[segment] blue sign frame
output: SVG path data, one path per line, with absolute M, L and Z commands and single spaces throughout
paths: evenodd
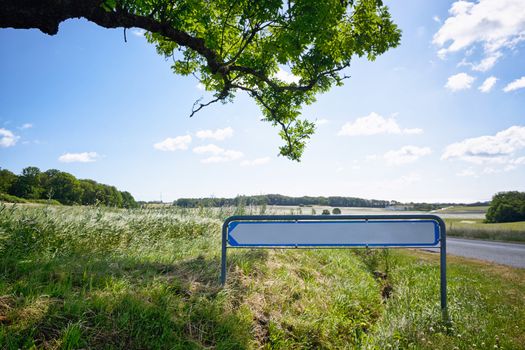
M 436 248 L 440 248 L 440 293 L 442 317 L 445 322 L 449 322 L 447 307 L 446 254 L 446 226 L 443 220 L 439 216 L 427 214 L 411 215 L 400 214 L 398 215 L 271 215 L 232 216 L 226 219 L 223 224 L 222 229 L 222 241 L 221 272 L 220 281 L 223 286 L 225 285 L 227 276 L 227 248 L 252 248 L 267 249 L 275 248 L 286 249 L 295 248 L 299 249 L 324 248 L 361 248 L 365 247 L 376 248 L 419 248 L 423 247 Z M 433 244 L 355 244 L 279 244 L 275 245 L 267 244 L 240 244 L 233 239 L 229 233 L 232 232 L 239 223 L 261 224 L 280 223 L 319 223 L 328 224 L 336 222 L 339 223 L 350 223 L 364 221 L 371 222 L 384 222 L 421 221 L 425 222 L 432 221 L 435 225 L 435 238 Z
M 281 224 L 296 224 L 298 221 L 282 221 L 278 222 L 258 221 L 233 221 L 228 224 L 228 234 L 227 239 L 229 246 L 238 248 L 243 247 L 307 247 L 311 248 L 316 247 L 396 247 L 436 247 L 440 241 L 440 227 L 438 222 L 434 220 L 368 220 L 367 223 L 402 223 L 425 222 L 434 224 L 434 239 L 433 243 L 357 243 L 353 244 L 321 243 L 316 244 L 296 243 L 291 243 L 287 244 L 277 243 L 272 244 L 268 243 L 249 244 L 237 242 L 231 233 L 240 223 L 244 224 L 258 225 Z M 325 224 L 342 223 L 352 224 L 357 223 L 361 223 L 364 221 L 351 220 L 353 221 L 343 220 L 335 220 L 331 221 L 301 221 L 301 224 L 317 224 L 321 223 Z

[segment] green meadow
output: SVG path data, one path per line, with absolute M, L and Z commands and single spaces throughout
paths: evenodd
M 519 349 L 525 344 L 525 270 L 454 258 L 448 260 L 448 295 L 450 323 L 442 322 L 439 301 L 439 263 L 438 254 L 409 250 L 231 250 L 228 261 L 229 277 L 224 289 L 219 284 L 221 222 L 229 215 L 246 213 L 244 208 L 186 210 L 173 207 L 142 209 L 113 209 L 93 207 L 39 206 L 0 205 L 0 349 L 145 349 L 489 349 Z
M 525 221 L 504 223 L 486 223 L 481 219 L 445 219 L 447 226 L 447 233 L 451 236 L 474 239 L 492 240 L 516 242 L 525 242 Z

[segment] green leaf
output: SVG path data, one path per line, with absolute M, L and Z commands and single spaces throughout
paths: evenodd
M 101 3 L 101 7 L 107 12 L 111 12 L 115 10 L 116 6 L 116 0 L 105 0 Z

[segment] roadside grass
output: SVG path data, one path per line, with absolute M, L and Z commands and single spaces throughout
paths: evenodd
M 378 339 L 383 344 L 388 344 L 384 340 L 399 339 L 395 348 L 456 349 L 493 349 L 497 348 L 512 349 L 521 349 L 525 343 L 525 312 L 523 305 L 525 294 L 525 270 L 456 257 L 448 257 L 447 271 L 449 312 L 452 325 L 448 330 L 440 321 L 438 316 L 439 288 L 437 283 L 439 271 L 439 254 L 420 251 L 404 251 L 396 256 L 396 268 L 392 274 L 392 283 L 397 291 L 394 295 L 392 302 L 387 304 L 384 315 L 384 319 L 378 322 Z
M 480 219 L 445 219 L 447 226 L 447 234 L 451 236 L 458 237 L 475 239 L 494 240 L 516 242 L 525 242 L 525 221 L 520 222 L 502 223 L 485 223 Z
M 164 348 L 177 349 L 386 349 L 448 349 L 495 348 L 518 349 L 525 343 L 525 270 L 449 257 L 448 274 L 451 327 L 442 323 L 439 305 L 439 266 L 437 254 L 406 250 L 230 250 L 228 260 L 228 282 L 224 289 L 219 284 L 220 225 L 225 216 L 245 212 L 245 207 L 220 210 L 163 208 L 130 210 L 81 207 L 38 207 L 0 206 L 0 349 L 28 348 L 59 349 L 95 348 L 122 349 Z

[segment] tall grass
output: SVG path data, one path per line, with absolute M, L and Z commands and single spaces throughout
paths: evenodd
M 256 208 L 197 209 L 163 208 L 130 210 L 105 208 L 0 206 L 0 349 L 35 348 L 56 349 L 97 348 L 122 349 L 354 349 L 414 348 L 441 349 L 499 348 L 518 349 L 524 344 L 525 312 L 523 308 L 525 274 L 524 270 L 469 263 L 463 260 L 449 264 L 449 300 L 452 325 L 449 329 L 442 322 L 439 307 L 439 267 L 434 256 L 426 253 L 372 250 L 232 250 L 229 254 L 229 278 L 225 289 L 219 285 L 220 245 L 220 227 L 223 219 L 234 213 L 258 213 Z
M 446 219 L 447 227 L 447 232 L 450 236 L 474 239 L 493 240 L 515 242 L 525 242 L 525 222 L 501 223 L 484 223 L 481 219 L 475 220 Z

